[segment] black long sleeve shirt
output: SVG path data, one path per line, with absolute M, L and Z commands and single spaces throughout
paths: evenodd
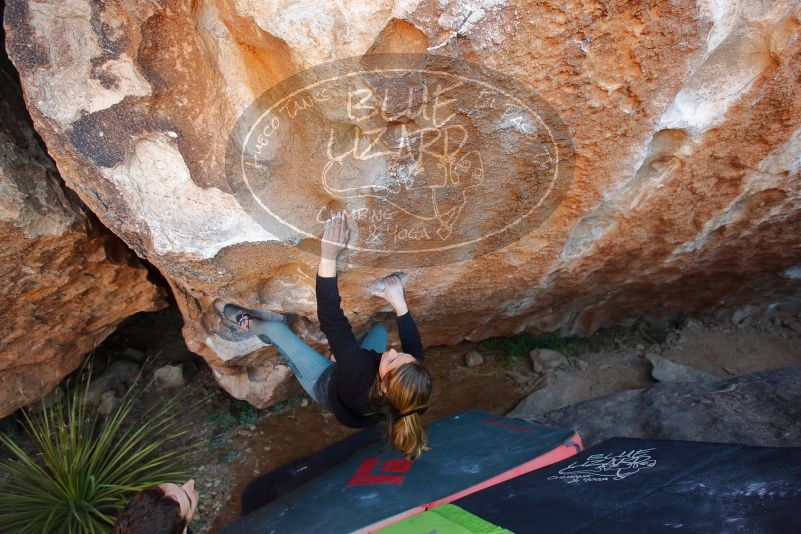
M 360 347 L 349 322 L 341 308 L 341 298 L 339 294 L 336 277 L 322 277 L 317 274 L 316 281 L 317 313 L 322 332 L 326 335 L 332 352 L 337 360 L 328 392 L 328 401 L 339 422 L 346 426 L 357 428 L 364 428 L 377 423 L 383 418 L 382 414 L 374 413 L 369 402 L 369 393 L 376 379 L 382 353 Z M 421 339 L 416 324 L 409 311 L 397 318 L 397 325 L 403 352 L 410 354 L 419 360 L 423 360 L 423 351 Z

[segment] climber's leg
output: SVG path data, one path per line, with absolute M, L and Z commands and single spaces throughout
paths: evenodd
M 308 395 L 316 402 L 320 403 L 320 399 L 315 394 L 315 384 L 324 370 L 335 363 L 321 355 L 300 339 L 287 325 L 285 316 L 272 312 L 244 309 L 236 305 L 217 302 L 214 306 L 219 312 L 224 321 L 232 328 L 241 332 L 246 332 L 257 335 L 264 343 L 275 345 L 281 355 L 289 366 Z
M 308 395 L 316 402 L 321 402 L 315 395 L 314 386 L 323 371 L 334 363 L 317 352 L 299 338 L 286 324 L 276 321 L 259 321 L 251 318 L 251 330 L 265 343 L 275 345 L 281 355 L 289 366 Z
M 381 324 L 374 324 L 361 339 L 360 346 L 365 349 L 369 349 L 381 353 L 385 352 L 387 349 L 388 334 L 386 328 Z

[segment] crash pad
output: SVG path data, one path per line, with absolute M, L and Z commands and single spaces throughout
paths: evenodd
M 573 455 L 581 449 L 580 439 L 574 432 L 507 418 L 472 409 L 434 422 L 429 427 L 429 449 L 415 462 L 409 461 L 382 442 L 354 451 L 353 455 L 235 522 L 224 530 L 224 534 L 286 532 L 332 532 L 372 531 L 423 511 L 428 507 L 439 505 Z
M 532 532 L 576 533 L 581 532 L 673 532 L 677 529 L 692 532 L 784 533 L 796 531 L 801 523 L 801 448 L 766 448 L 714 443 L 616 438 L 602 443 L 566 460 L 493 486 L 455 501 L 454 504 L 486 521 L 517 533 Z

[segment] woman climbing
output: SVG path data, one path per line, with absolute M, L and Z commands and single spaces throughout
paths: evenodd
M 288 326 L 282 315 L 247 310 L 228 303 L 222 310 L 223 317 L 233 326 L 254 333 L 264 342 L 276 346 L 309 396 L 336 416 L 339 422 L 349 427 L 364 428 L 377 424 L 383 417 L 387 421 L 389 441 L 409 459 L 417 459 L 426 448 L 427 434 L 421 415 L 428 407 L 432 392 L 431 376 L 423 363 L 422 345 L 417 327 L 406 304 L 400 279 L 395 275 L 383 278 L 383 288 L 370 293 L 388 300 L 395 311 L 402 352 L 387 348 L 387 331 L 382 324 L 373 325 L 358 342 L 341 307 L 337 283 L 336 258 L 347 245 L 350 235 L 345 214 L 340 211 L 327 220 L 324 226 L 319 267 L 316 278 L 317 311 L 321 329 L 328 339 L 333 359 L 325 358 L 303 342 Z

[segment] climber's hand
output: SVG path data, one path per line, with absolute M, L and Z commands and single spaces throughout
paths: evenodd
M 403 315 L 408 311 L 404 296 L 402 283 L 400 277 L 393 274 L 382 279 L 383 283 L 383 288 L 375 291 L 371 291 L 371 294 L 383 298 L 392 305 L 397 315 Z
M 321 248 L 321 258 L 328 260 L 335 260 L 341 251 L 346 248 L 348 242 L 350 237 L 350 230 L 348 227 L 346 214 L 343 212 L 336 212 L 325 222 L 322 239 Z

